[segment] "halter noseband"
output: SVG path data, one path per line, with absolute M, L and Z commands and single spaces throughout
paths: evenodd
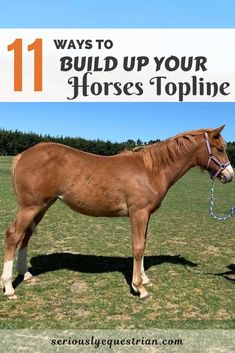
M 231 164 L 229 161 L 226 163 L 225 164 L 220 162 L 212 153 L 210 144 L 208 138 L 208 133 L 204 133 L 206 144 L 208 152 L 209 155 L 206 169 L 208 170 L 210 165 L 211 161 L 214 161 L 219 167 L 219 168 L 215 174 L 211 176 L 211 179 L 214 180 L 225 168 Z

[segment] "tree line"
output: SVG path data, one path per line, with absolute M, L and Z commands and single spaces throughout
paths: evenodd
M 107 156 L 116 154 L 126 149 L 130 150 L 138 146 L 150 144 L 161 141 L 158 139 L 144 142 L 139 139 L 135 140 L 129 139 L 127 141 L 119 142 L 104 141 L 99 139 L 94 140 L 90 140 L 78 137 L 69 137 L 59 136 L 55 137 L 48 135 L 44 135 L 38 134 L 31 132 L 27 133 L 16 130 L 15 131 L 11 130 L 0 129 L 0 155 L 6 156 L 7 155 L 13 156 L 36 144 L 40 142 L 55 142 L 64 144 L 69 146 L 75 148 L 92 153 L 103 155 L 107 155 Z M 233 166 L 235 166 L 235 142 L 229 142 L 227 145 L 227 152 L 230 160 Z
M 126 149 L 130 150 L 137 146 L 145 145 L 161 141 L 159 139 L 155 140 L 151 140 L 147 142 L 144 142 L 139 139 L 135 141 L 131 139 L 123 142 L 112 142 L 108 140 L 104 141 L 99 139 L 93 140 L 86 139 L 78 137 L 69 137 L 59 136 L 55 137 L 48 135 L 44 135 L 33 133 L 34 132 L 27 133 L 16 130 L 14 131 L 10 130 L 0 129 L 0 155 L 5 155 L 13 156 L 36 144 L 40 142 L 52 142 L 61 143 L 71 147 L 75 148 L 92 153 L 103 155 L 107 155 L 107 156 L 116 154 Z

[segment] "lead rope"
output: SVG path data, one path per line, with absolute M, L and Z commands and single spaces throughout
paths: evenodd
M 215 220 L 220 221 L 224 221 L 228 220 L 231 216 L 235 214 L 235 207 L 230 208 L 228 214 L 224 216 L 219 216 L 215 215 L 214 210 L 214 195 L 215 191 L 214 180 L 212 180 L 211 193 L 210 202 L 210 206 L 209 208 L 210 214 Z

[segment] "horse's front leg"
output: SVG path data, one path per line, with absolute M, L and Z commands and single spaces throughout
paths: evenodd
M 148 293 L 144 287 L 144 285 L 141 273 L 141 265 L 143 257 L 145 246 L 146 236 L 149 217 L 149 213 L 145 209 L 133 212 L 130 214 L 132 233 L 132 248 L 134 260 L 133 265 L 133 270 L 132 287 L 135 292 L 140 294 L 140 299 L 145 299 L 149 297 Z

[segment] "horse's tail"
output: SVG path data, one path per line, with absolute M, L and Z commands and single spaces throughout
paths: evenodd
M 19 154 L 15 156 L 13 160 L 12 167 L 12 182 L 13 188 L 15 192 L 18 202 L 19 202 L 18 197 L 17 187 L 16 178 L 16 167 L 21 157 L 21 154 Z

